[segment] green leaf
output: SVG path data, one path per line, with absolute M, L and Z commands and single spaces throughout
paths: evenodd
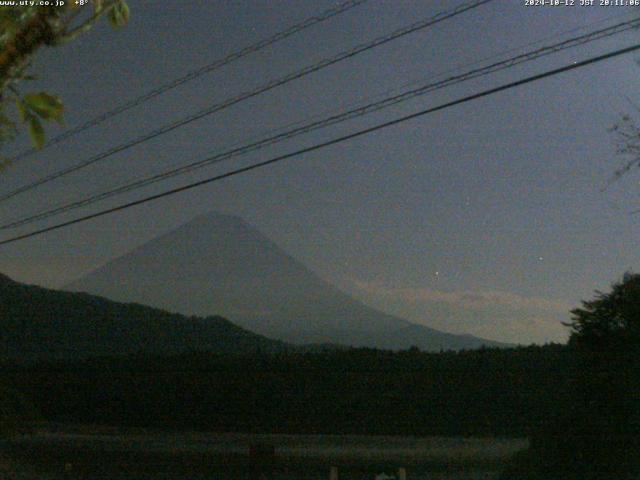
M 29 132 L 33 142 L 37 149 L 41 149 L 44 145 L 45 141 L 45 135 L 43 127 L 39 119 L 34 116 L 30 116 L 29 121 Z
M 108 13 L 108 18 L 109 22 L 113 28 L 117 28 L 119 26 L 117 16 L 115 12 L 115 7 L 113 7 Z
M 15 29 L 17 23 L 15 13 L 10 7 L 0 7 L 0 25 L 4 28 L 8 28 Z
M 109 21 L 114 28 L 125 26 L 128 23 L 130 15 L 129 8 L 125 0 L 120 0 L 110 9 L 108 16 Z
M 12 165 L 12 161 L 9 159 L 2 157 L 0 157 L 0 172 L 1 172 L 6 169 Z
M 0 114 L 0 125 L 11 125 L 12 123 L 8 117 L 5 114 L 1 113 Z
M 30 114 L 27 106 L 22 100 L 18 99 L 17 101 L 16 99 L 16 105 L 21 119 L 24 123 L 29 118 Z
M 42 118 L 46 120 L 52 120 L 61 121 L 61 119 L 64 109 L 62 102 L 58 97 L 44 92 L 32 93 L 24 96 L 24 103 L 34 112 Z

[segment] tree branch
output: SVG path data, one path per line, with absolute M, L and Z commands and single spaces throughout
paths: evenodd
M 56 11 L 55 7 L 44 7 L 37 12 L 6 44 L 4 49 L 0 53 L 0 91 L 4 90 L 12 78 L 12 74 L 23 65 L 36 50 L 43 45 L 52 44 L 55 40 L 55 33 L 48 20 L 56 15 Z

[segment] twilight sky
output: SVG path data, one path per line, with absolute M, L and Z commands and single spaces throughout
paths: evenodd
M 628 213 L 640 207 L 640 177 L 634 173 L 602 191 L 623 159 L 615 156 L 615 139 L 608 129 L 640 99 L 638 55 L 631 54 L 455 107 L 268 167 L 122 212 L 0 248 L 0 272 L 29 283 L 57 288 L 152 238 L 209 211 L 238 214 L 324 278 L 374 307 L 441 330 L 519 343 L 564 341 L 569 309 L 619 278 L 627 270 L 639 270 L 640 216 Z M 531 43 L 581 27 L 586 28 L 539 43 L 538 47 L 640 15 L 633 7 L 526 7 L 523 0 L 499 0 L 367 52 L 112 157 L 96 165 L 0 204 L 2 223 L 225 150 L 291 123 L 334 112 L 355 102 L 433 78 L 452 69 L 468 70 L 473 62 L 502 53 L 505 57 L 535 48 Z M 67 107 L 66 122 L 70 127 L 146 91 L 270 35 L 336 4 L 328 1 L 195 1 L 165 2 L 129 0 L 133 19 L 128 27 L 115 31 L 103 24 L 77 42 L 39 54 L 34 69 L 44 81 L 32 85 L 60 94 Z M 0 176 L 0 194 L 241 92 L 463 2 L 439 1 L 371 0 L 364 5 L 176 89 L 110 121 L 17 164 Z M 633 31 L 434 93 L 372 115 L 323 130 L 129 194 L 2 235 L 3 238 L 226 171 L 554 67 L 640 42 L 640 31 Z M 29 142 L 22 137 L 11 149 L 18 151 Z

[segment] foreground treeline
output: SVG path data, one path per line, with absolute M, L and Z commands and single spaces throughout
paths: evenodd
M 630 480 L 640 478 L 640 274 L 626 274 L 608 293 L 596 292 L 595 298 L 572 311 L 569 345 L 431 353 L 411 349 L 397 353 L 372 349 L 286 349 L 268 353 L 260 347 L 241 353 L 187 353 L 158 356 L 145 355 L 10 363 L 1 363 L 3 394 L 0 398 L 0 420 L 7 410 L 17 418 L 16 402 L 7 402 L 8 392 L 21 392 L 12 397 L 49 421 L 150 428 L 246 432 L 482 436 L 528 436 L 532 446 L 518 456 L 504 473 L 503 479 Z
M 393 352 L 368 349 L 329 350 L 324 352 L 241 355 L 190 354 L 170 357 L 127 357 L 44 363 L 27 366 L 4 365 L 4 380 L 28 398 L 45 418 L 51 421 L 174 429 L 288 433 L 327 433 L 425 435 L 521 436 L 528 435 L 571 402 L 571 393 L 566 387 L 575 370 L 574 356 L 565 345 L 509 349 L 488 349 L 462 352 L 426 353 L 415 350 Z

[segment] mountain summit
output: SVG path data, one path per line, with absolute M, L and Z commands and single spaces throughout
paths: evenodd
M 414 345 L 426 350 L 474 348 L 484 345 L 495 346 L 500 344 L 468 335 L 456 335 L 437 331 L 373 309 L 355 300 L 323 280 L 285 252 L 269 239 L 238 217 L 214 213 L 201 216 L 170 232 L 148 242 L 69 285 L 67 289 L 95 294 L 119 301 L 140 303 L 189 315 L 222 315 L 238 325 L 268 337 L 298 343 L 332 342 L 347 345 L 395 349 L 403 349 Z

